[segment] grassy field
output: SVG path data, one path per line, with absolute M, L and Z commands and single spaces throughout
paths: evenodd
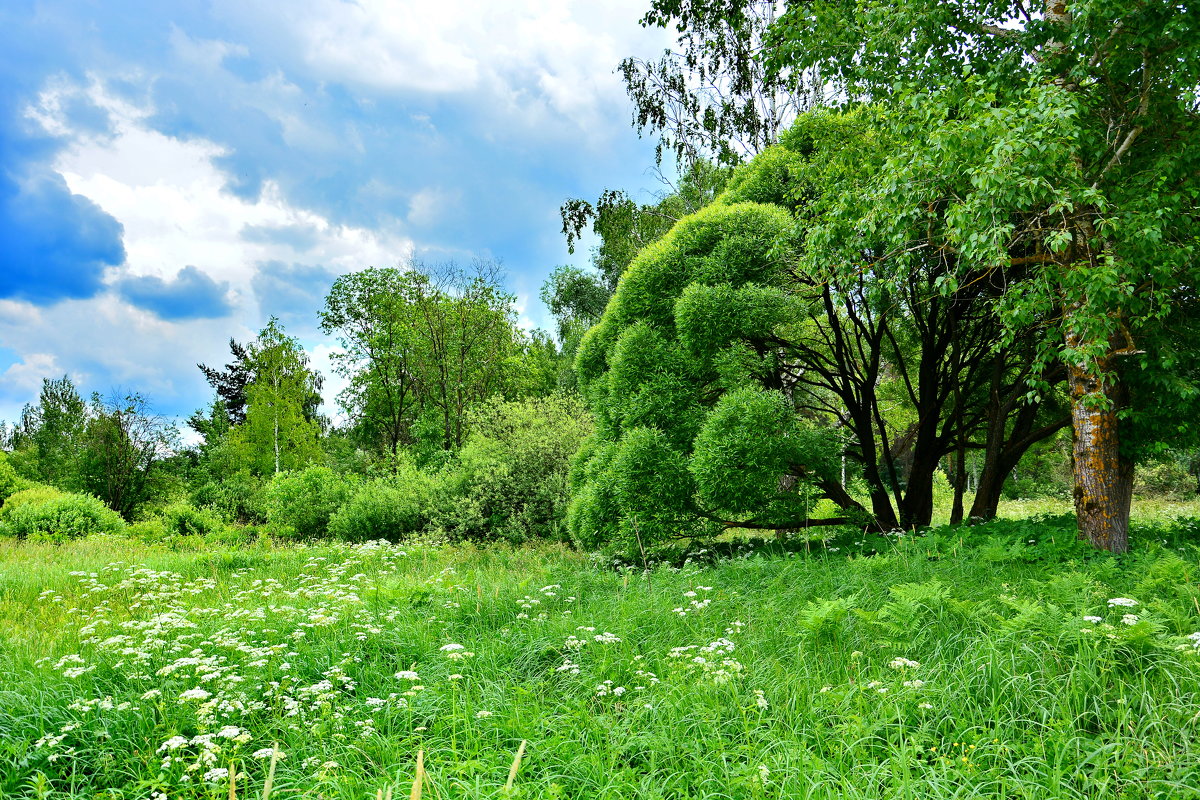
M 1200 796 L 1200 527 L 1163 511 L 1142 516 L 1131 556 L 1109 558 L 1074 543 L 1068 518 L 1006 520 L 974 529 L 940 529 L 923 536 L 847 540 L 808 552 L 742 550 L 729 559 L 698 551 L 690 563 L 632 572 L 558 546 L 518 549 L 428 545 L 167 547 L 105 537 L 62 546 L 0 543 L 0 797 L 218 798 L 263 796 L 274 759 L 270 796 L 361 798 L 410 795 L 421 752 L 423 798 L 524 797 L 567 798 L 1175 798 Z

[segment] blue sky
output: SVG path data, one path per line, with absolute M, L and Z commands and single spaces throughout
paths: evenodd
M 251 339 L 272 313 L 303 341 L 326 376 L 329 400 L 341 384 L 327 369 L 333 343 L 316 329 L 316 311 L 335 275 L 370 266 L 481 257 L 502 260 L 526 325 L 550 326 L 536 294 L 555 264 L 586 261 L 586 253 L 567 254 L 556 210 L 566 197 L 595 198 L 606 186 L 648 195 L 662 188 L 653 171 L 653 145 L 630 128 L 630 107 L 613 68 L 626 55 L 654 56 L 671 42 L 667 33 L 638 26 L 647 0 L 522 2 L 373 0 L 219 0 L 152 3 L 112 0 L 6 1 L 0 11 L 0 419 L 14 420 L 23 404 L 35 400 L 43 377 L 71 376 L 84 393 L 139 389 L 166 415 L 186 415 L 211 398 L 195 363 L 225 363 L 228 338 Z

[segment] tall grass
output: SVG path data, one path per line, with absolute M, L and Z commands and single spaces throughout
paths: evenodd
M 1135 553 L 1116 559 L 1078 546 L 1065 519 L 1005 521 L 973 529 L 940 529 L 919 537 L 854 539 L 806 553 L 748 551 L 723 561 L 699 551 L 685 564 L 630 571 L 562 547 L 278 546 L 176 552 L 113 537 L 62 545 L 0 544 L 0 795 L 7 797 L 260 797 L 274 759 L 271 797 L 361 798 L 374 796 L 602 798 L 1096 798 L 1186 797 L 1199 795 L 1200 597 L 1194 525 L 1148 520 L 1135 530 Z

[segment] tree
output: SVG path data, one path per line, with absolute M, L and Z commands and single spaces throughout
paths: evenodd
M 318 391 L 319 377 L 308 368 L 308 358 L 298 341 L 286 334 L 276 318 L 272 317 L 267 326 L 247 348 L 247 363 L 255 377 L 246 389 L 246 421 L 235 427 L 232 434 L 236 446 L 256 474 L 276 473 L 300 467 L 319 454 L 320 424 L 306 416 L 305 406 Z
M 71 379 L 65 375 L 60 379 L 44 379 L 37 406 L 24 406 L 21 418 L 10 433 L 8 443 L 13 451 L 13 462 L 17 470 L 26 477 L 68 489 L 75 488 L 79 458 L 87 416 L 87 408 Z
M 668 51 L 657 62 L 627 57 L 618 68 L 634 106 L 634 124 L 640 131 L 648 128 L 660 137 L 658 158 L 665 148 L 673 153 L 680 164 L 689 166 L 707 158 L 729 167 L 753 156 L 770 146 L 797 115 L 823 101 L 821 80 L 814 70 L 770 69 L 761 57 L 765 35 L 770 32 L 781 4 L 775 0 L 752 0 L 731 6 L 727 14 L 683 14 L 676 27 L 680 51 Z M 664 10 L 665 3 L 656 3 L 641 24 L 666 27 L 676 20 Z
M 468 430 L 468 410 L 472 405 L 502 390 L 509 357 L 516 351 L 515 313 L 512 307 L 515 298 L 501 290 L 499 265 L 480 261 L 465 270 L 452 263 L 428 271 L 412 270 L 413 327 L 417 386 L 423 409 L 437 418 L 442 450 L 461 448 Z
M 390 455 L 395 469 L 400 446 L 412 440 L 410 429 L 419 405 L 416 336 L 416 274 L 410 270 L 372 268 L 339 277 L 333 284 L 320 317 L 322 330 L 328 334 L 338 333 L 343 352 L 334 356 L 335 370 L 351 382 L 338 398 L 362 439 L 379 446 Z
M 229 344 L 233 359 L 222 370 L 202 364 L 197 364 L 224 407 L 224 414 L 232 425 L 240 425 L 246 421 L 247 389 L 255 380 L 252 356 L 248 345 L 242 344 L 231 338 Z M 314 421 L 319 417 L 318 409 L 322 402 L 320 391 L 322 378 L 316 374 L 314 389 L 304 401 L 304 413 L 307 420 Z M 192 419 L 202 426 L 204 418 L 195 416 L 188 422 L 198 434 L 205 435 L 204 431 L 194 425 Z
M 1009 332 L 1037 328 L 1032 393 L 1047 392 L 1040 379 L 1061 364 L 1069 390 L 1074 440 L 1075 502 L 1081 537 L 1112 551 L 1126 550 L 1136 448 L 1126 423 L 1140 412 L 1134 390 L 1147 382 L 1182 399 L 1197 397 L 1156 330 L 1196 286 L 1200 152 L 1196 90 L 1200 82 L 1200 11 L 1179 4 L 1049 0 L 1043 12 L 1031 12 L 1023 3 L 922 0 L 868 5 L 819 0 L 792 4 L 771 27 L 764 56 L 768 71 L 818 69 L 852 102 L 875 101 L 890 109 L 883 126 L 896 148 L 865 193 L 874 205 L 859 221 L 900 252 L 913 248 L 915 223 L 936 210 L 939 222 L 922 241 L 954 255 L 942 287 L 960 286 L 974 273 L 1005 277 L 1000 316 Z M 655 0 L 653 13 L 695 30 L 743 15 L 749 3 L 739 0 L 715 4 L 683 0 Z
M 139 394 L 120 395 L 115 393 L 105 401 L 97 393 L 92 396 L 91 412 L 85 427 L 82 450 L 79 461 L 79 487 L 104 501 L 109 507 L 129 520 L 137 507 L 153 496 L 156 465 L 171 455 L 178 445 L 177 430 L 162 417 L 153 413 L 148 401 Z

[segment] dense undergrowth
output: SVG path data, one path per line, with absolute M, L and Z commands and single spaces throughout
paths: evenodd
M 238 797 L 261 797 L 272 747 L 279 746 L 272 796 L 370 798 L 380 791 L 409 792 L 419 750 L 425 755 L 424 797 L 500 797 L 522 740 L 528 743 L 508 796 L 589 798 L 846 797 L 1174 798 L 1200 795 L 1200 586 L 1200 526 L 1190 521 L 1145 521 L 1135 527 L 1133 553 L 1116 558 L 1075 543 L 1072 519 L 1052 516 L 898 537 L 847 536 L 826 545 L 729 542 L 677 554 L 647 572 L 555 546 L 482 548 L 433 544 L 279 545 L 266 538 L 237 548 L 214 544 L 175 550 L 104 535 L 57 546 L 9 540 L 0 547 L 0 797 L 229 798 L 232 769 Z

